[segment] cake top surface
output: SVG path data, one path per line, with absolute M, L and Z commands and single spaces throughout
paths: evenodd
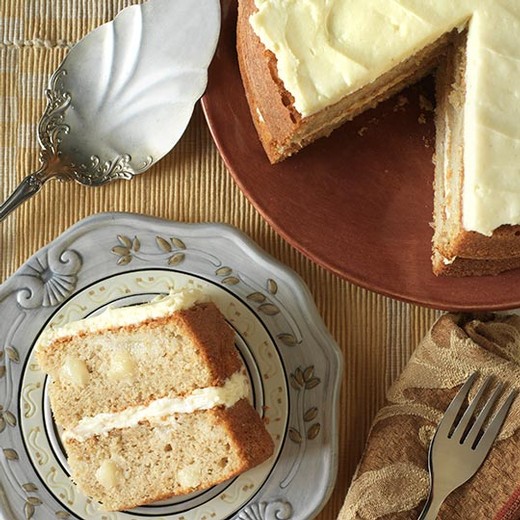
M 302 116 L 308 116 L 336 102 L 374 80 L 382 74 L 436 40 L 445 33 L 466 24 L 478 2 L 469 0 L 452 1 L 448 0 L 301 0 L 297 1 L 279 0 L 255 0 L 257 11 L 250 19 L 253 28 L 265 46 L 274 53 L 277 59 L 278 74 L 285 87 L 294 96 L 294 106 Z
M 463 224 L 466 229 L 487 235 L 503 224 L 520 224 L 520 87 L 520 2 L 516 0 L 363 0 L 254 0 L 257 10 L 250 18 L 251 26 L 266 48 L 276 55 L 278 74 L 285 87 L 294 97 L 294 107 L 303 116 L 310 116 L 365 86 L 451 31 L 468 29 L 468 48 L 466 78 L 467 88 L 464 110 L 465 124 L 464 146 L 465 160 L 463 203 Z
M 39 337 L 35 349 L 42 350 L 58 339 L 84 333 L 91 333 L 115 327 L 120 327 L 138 324 L 151 319 L 158 319 L 189 308 L 199 303 L 210 302 L 209 297 L 199 289 L 188 288 L 183 290 L 172 291 L 166 295 L 161 295 L 155 298 L 149 303 L 129 307 L 115 308 L 109 307 L 99 315 L 68 323 L 58 328 L 48 327 Z

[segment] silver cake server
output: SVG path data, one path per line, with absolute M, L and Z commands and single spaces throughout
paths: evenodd
M 26 177 L 0 208 L 0 221 L 23 202 L 38 192 L 48 179 L 71 180 L 90 186 L 99 186 L 117 179 L 129 179 L 146 170 L 170 151 L 183 134 L 191 117 L 195 103 L 204 92 L 207 82 L 207 69 L 215 51 L 220 29 L 220 5 L 218 0 L 150 0 L 146 3 L 126 8 L 112 21 L 95 29 L 74 46 L 50 80 L 47 92 L 47 107 L 38 127 L 41 169 Z

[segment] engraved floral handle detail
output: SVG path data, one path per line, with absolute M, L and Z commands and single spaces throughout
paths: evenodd
M 12 211 L 35 194 L 41 189 L 43 182 L 34 174 L 25 178 L 22 182 L 3 204 L 0 207 L 0 220 L 2 220 Z
M 193 10 L 193 0 L 150 0 L 144 3 L 127 7 L 112 21 L 89 33 L 71 49 L 59 68 L 51 77 L 47 91 L 47 106 L 38 127 L 42 166 L 39 171 L 28 176 L 0 208 L 0 221 L 23 202 L 38 192 L 44 183 L 51 178 L 75 181 L 88 186 L 100 186 L 118 179 L 130 180 L 134 175 L 142 173 L 167 154 L 176 144 L 186 129 L 196 102 L 204 92 L 207 84 L 207 70 L 217 45 L 220 29 L 220 3 L 216 0 L 197 0 L 198 9 Z
M 132 159 L 130 155 L 126 154 L 119 155 L 112 160 L 101 161 L 98 156 L 92 155 L 87 163 L 76 165 L 61 152 L 60 146 L 65 136 L 69 134 L 71 128 L 65 122 L 65 114 L 71 104 L 71 96 L 65 89 L 63 80 L 67 75 L 67 71 L 61 67 L 52 76 L 46 93 L 47 97 L 47 108 L 38 125 L 38 135 L 41 147 L 40 157 L 41 167 L 38 171 L 25 177 L 15 190 L 0 207 L 0 222 L 21 204 L 40 191 L 45 182 L 53 178 L 63 181 L 69 181 L 74 180 L 82 184 L 93 186 L 99 186 L 118 179 L 130 180 L 135 174 L 141 173 L 147 169 L 156 161 L 149 155 L 136 169 L 130 166 Z
M 2 221 L 6 216 L 31 197 L 39 192 L 46 180 L 51 177 L 47 175 L 45 170 L 42 169 L 37 172 L 26 177 L 18 186 L 15 190 L 1 206 L 0 204 L 0 221 Z
M 60 164 L 60 155 L 59 148 L 63 135 L 68 133 L 69 127 L 64 124 L 64 114 L 70 105 L 71 99 L 69 94 L 64 91 L 62 79 L 66 75 L 66 71 L 60 69 L 52 76 L 46 93 L 47 97 L 47 106 L 38 126 L 38 135 L 42 149 L 40 154 L 41 168 L 36 172 L 25 177 L 15 190 L 0 207 L 0 221 L 24 202 L 40 191 L 44 183 L 53 177 L 57 177 L 62 180 L 70 179 L 70 169 Z

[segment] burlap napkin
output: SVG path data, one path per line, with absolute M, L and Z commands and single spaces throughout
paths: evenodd
M 479 371 L 479 380 L 470 393 L 469 399 L 473 398 L 482 380 L 489 375 L 506 384 L 508 389 L 520 389 L 520 316 L 480 316 L 477 320 L 470 316 L 449 314 L 440 318 L 420 344 L 401 376 L 388 392 L 386 406 L 377 414 L 370 433 L 366 449 L 338 518 L 342 520 L 361 519 L 416 520 L 428 493 L 427 451 L 436 426 L 448 405 L 466 378 L 474 371 Z M 470 481 L 450 495 L 443 505 L 438 518 L 445 520 L 520 520 L 520 397 L 517 397 L 499 437 L 486 461 L 479 471 Z

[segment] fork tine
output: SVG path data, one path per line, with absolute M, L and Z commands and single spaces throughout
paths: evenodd
M 479 434 L 485 421 L 490 414 L 494 404 L 502 392 L 503 388 L 503 384 L 499 384 L 490 397 L 484 407 L 481 411 L 478 416 L 464 440 L 464 442 L 474 447 Z
M 438 426 L 437 432 L 439 435 L 448 436 L 463 404 L 477 376 L 475 371 L 466 381 L 448 407 L 441 421 Z
M 482 384 L 479 390 L 474 398 L 468 407 L 456 428 L 451 437 L 455 440 L 460 440 L 466 431 L 466 430 L 471 419 L 474 415 L 476 409 L 483 395 L 491 380 L 491 377 L 487 377 Z
M 519 391 L 513 390 L 498 412 L 478 443 L 476 447 L 477 452 L 482 450 L 486 455 L 490 449 L 500 430 L 515 399 Z

